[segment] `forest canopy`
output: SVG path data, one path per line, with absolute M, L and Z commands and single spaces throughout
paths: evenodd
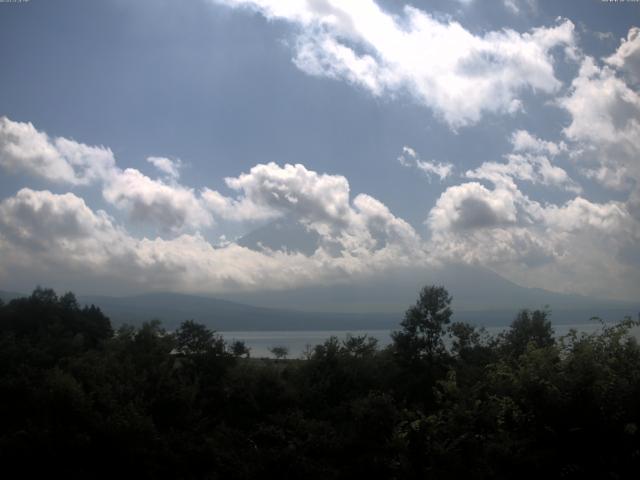
M 175 331 L 167 332 L 157 320 L 115 329 L 97 306 L 80 306 L 72 292 L 59 296 L 53 290 L 38 288 L 29 296 L 0 305 L 0 459 L 6 471 L 20 472 L 23 478 L 52 473 L 70 478 L 204 478 L 219 479 L 280 478 L 540 478 L 633 478 L 640 465 L 640 347 L 630 330 L 639 324 L 629 318 L 590 334 L 574 332 L 558 339 L 554 334 L 548 310 L 520 311 L 507 331 L 493 336 L 474 325 L 451 322 L 451 297 L 443 286 L 426 286 L 409 309 L 387 348 L 379 349 L 375 339 L 366 336 L 332 337 L 308 351 L 305 359 L 286 359 L 288 351 L 278 351 L 278 360 L 252 358 L 243 342 L 229 342 L 202 324 L 187 320 Z

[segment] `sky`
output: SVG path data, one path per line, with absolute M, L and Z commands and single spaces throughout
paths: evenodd
M 204 294 L 283 289 L 361 281 L 394 269 L 432 269 L 455 263 L 482 266 L 522 286 L 607 298 L 638 300 L 640 285 L 640 2 L 510 0 L 402 1 L 274 0 L 112 0 L 101 2 L 32 0 L 0 5 L 0 290 L 28 291 L 38 284 L 85 293 L 122 294 L 147 291 L 172 291 Z M 245 235 L 281 218 L 295 223 L 318 239 L 313 251 L 245 247 L 237 242 Z

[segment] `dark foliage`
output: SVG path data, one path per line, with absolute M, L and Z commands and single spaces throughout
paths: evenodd
M 97 307 L 80 307 L 72 293 L 58 297 L 52 290 L 37 288 L 30 297 L 0 304 L 0 458 L 4 472 L 19 478 L 50 476 L 69 478 L 169 478 L 173 479 L 332 478 L 406 479 L 417 478 L 636 478 L 640 467 L 640 347 L 628 330 L 638 325 L 629 319 L 590 335 L 574 333 L 555 339 L 547 311 L 521 311 L 505 333 L 493 337 L 471 325 L 451 322 L 450 296 L 443 287 L 425 287 L 415 305 L 409 309 L 390 347 L 380 350 L 373 338 L 351 336 L 342 341 L 334 337 L 308 351 L 305 360 L 283 360 L 288 352 L 279 350 L 279 360 L 253 359 L 242 341 L 228 345 L 221 336 L 194 321 L 186 321 L 174 332 L 166 332 L 157 320 L 137 328 L 125 326 L 114 332 L 109 321 Z

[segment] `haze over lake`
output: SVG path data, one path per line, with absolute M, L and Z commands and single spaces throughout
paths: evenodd
M 359 336 L 366 335 L 376 339 L 380 348 L 384 348 L 391 343 L 391 330 L 362 330 L 356 331 L 330 330 L 328 331 L 223 331 L 219 332 L 227 341 L 239 340 L 244 341 L 246 346 L 250 348 L 250 355 L 255 358 L 272 358 L 273 356 L 269 349 L 278 346 L 282 346 L 288 348 L 288 358 L 304 358 L 305 354 L 310 353 L 313 347 L 322 343 L 333 335 L 343 342 L 348 336 Z M 556 337 L 561 337 L 569 333 L 573 329 L 580 333 L 590 334 L 601 329 L 602 325 L 596 321 L 592 321 L 588 323 L 553 325 Z M 487 334 L 497 335 L 508 327 L 486 327 Z M 640 338 L 640 329 L 636 329 L 636 337 Z

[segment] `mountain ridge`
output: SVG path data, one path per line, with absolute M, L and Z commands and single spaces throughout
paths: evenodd
M 184 320 L 192 319 L 218 331 L 345 330 L 397 329 L 408 304 L 403 309 L 393 313 L 314 312 L 269 308 L 204 296 L 165 292 L 154 292 L 143 294 L 120 297 L 97 295 L 78 295 L 78 302 L 83 305 L 93 304 L 101 308 L 116 326 L 125 323 L 138 324 L 156 318 L 162 321 L 164 326 L 170 330 L 175 328 Z M 620 320 L 626 315 L 632 315 L 638 310 L 635 305 L 622 306 L 606 306 L 595 310 L 588 307 L 576 308 L 570 310 L 552 309 L 552 321 L 557 324 L 586 323 L 592 316 L 599 316 L 606 320 Z M 453 320 L 488 326 L 509 325 L 519 309 L 504 309 L 454 311 Z M 0 298 L 6 301 L 21 295 L 14 292 L 0 292 Z

